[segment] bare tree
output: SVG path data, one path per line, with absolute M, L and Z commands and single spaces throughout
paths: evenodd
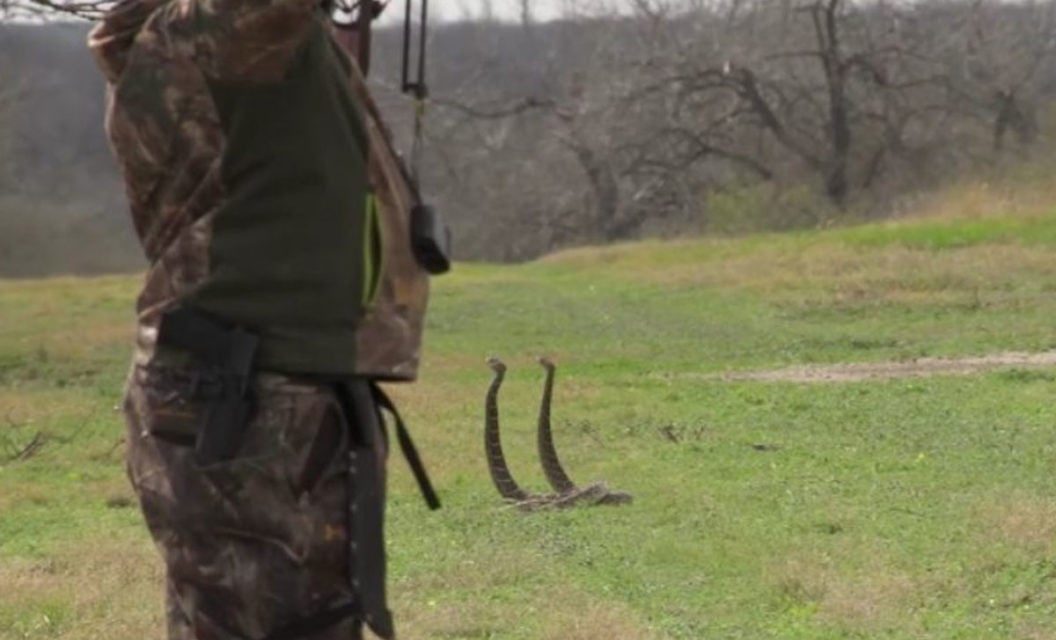
M 65 16 L 72 16 L 81 18 L 92 19 L 98 18 L 108 7 L 114 4 L 115 0 L 0 0 L 0 21 L 15 19 L 33 19 L 37 20 Z
M 778 7 L 731 2 L 722 23 L 731 41 L 722 51 L 703 56 L 691 49 L 692 56 L 674 62 L 677 72 L 645 86 L 638 94 L 644 99 L 655 99 L 656 93 L 666 93 L 674 111 L 659 139 L 682 151 L 681 163 L 711 159 L 725 161 L 765 181 L 775 177 L 789 158 L 818 177 L 828 198 L 842 207 L 853 189 L 870 182 L 880 161 L 904 140 L 900 131 L 911 116 L 899 112 L 898 106 L 914 102 L 909 94 L 922 92 L 940 80 L 935 66 L 915 56 L 915 43 L 905 41 L 892 26 L 900 19 L 900 10 L 878 4 L 868 7 L 848 7 L 843 0 L 815 0 L 799 5 Z
M 897 198 L 1005 157 L 1015 162 L 1044 136 L 1044 112 L 1056 103 L 1056 0 L 930 0 L 564 0 L 564 19 L 545 23 L 530 0 L 518 0 L 511 22 L 500 21 L 494 0 L 463 0 L 467 20 L 438 27 L 430 38 L 432 98 L 423 166 L 425 188 L 453 218 L 462 256 L 508 260 L 527 258 L 559 246 L 707 229 L 720 217 L 715 201 L 755 192 L 778 200 L 782 193 L 804 193 L 802 208 L 794 212 L 775 205 L 764 222 L 773 229 L 815 224 L 845 211 L 883 214 Z M 91 14 L 106 3 L 89 0 L 0 0 L 0 15 Z M 379 31 L 375 87 L 398 84 L 398 34 Z M 411 127 L 401 125 L 401 102 L 395 98 L 385 101 L 397 135 Z M 603 11 L 606 2 L 622 10 Z
M 1022 147 L 1028 147 L 1037 139 L 1039 129 L 1035 113 L 1043 89 L 1040 80 L 1054 71 L 1053 62 L 1056 51 L 1056 2 L 1030 2 L 1011 7 L 1005 3 L 988 0 L 974 0 L 961 8 L 959 19 L 947 20 L 955 26 L 947 38 L 948 45 L 934 54 L 943 58 L 949 71 L 949 86 L 966 114 L 990 122 L 993 150 L 1003 151 L 1010 133 Z

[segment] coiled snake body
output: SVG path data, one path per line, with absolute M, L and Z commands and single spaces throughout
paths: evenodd
M 559 460 L 553 440 L 550 417 L 554 383 L 555 365 L 545 357 L 538 360 L 546 371 L 546 376 L 537 427 L 537 445 L 539 458 L 545 475 L 554 493 L 544 494 L 530 493 L 519 486 L 514 479 L 506 461 L 501 444 L 499 421 L 498 395 L 505 376 L 506 366 L 500 359 L 492 357 L 487 360 L 494 376 L 485 399 L 485 427 L 484 440 L 487 464 L 492 481 L 502 498 L 522 510 L 529 511 L 547 508 L 566 508 L 580 505 L 625 504 L 632 501 L 631 495 L 625 492 L 610 490 L 604 482 L 596 482 L 583 487 L 576 485 L 565 471 Z

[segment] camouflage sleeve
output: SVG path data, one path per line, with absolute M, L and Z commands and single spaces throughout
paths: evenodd
M 137 36 L 148 17 L 169 0 L 120 0 L 113 7 L 91 31 L 88 37 L 88 45 L 93 54 L 98 65 L 111 85 L 116 83 L 126 64 L 132 42 Z
M 193 35 L 198 63 L 206 74 L 216 81 L 240 83 L 268 83 L 282 79 L 291 61 L 317 18 L 319 0 L 178 0 L 181 4 L 182 13 Z

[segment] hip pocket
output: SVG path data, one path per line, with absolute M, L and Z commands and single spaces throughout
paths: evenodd
M 153 438 L 172 446 L 189 448 L 193 447 L 208 413 L 208 405 L 197 397 L 195 380 L 203 379 L 201 372 L 190 370 L 163 369 L 137 366 L 126 396 L 126 411 L 133 415 L 139 438 Z

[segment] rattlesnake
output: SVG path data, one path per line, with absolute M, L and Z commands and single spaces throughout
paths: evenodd
M 538 360 L 547 372 L 537 427 L 537 443 L 539 457 L 546 477 L 554 493 L 544 494 L 531 493 L 520 487 L 514 479 L 506 462 L 501 444 L 499 423 L 498 394 L 506 373 L 506 366 L 499 358 L 491 357 L 487 362 L 495 375 L 486 395 L 485 408 L 485 449 L 488 468 L 494 485 L 504 500 L 522 510 L 530 511 L 548 508 L 566 508 L 580 505 L 625 504 L 632 501 L 631 494 L 610 490 L 604 482 L 596 482 L 584 487 L 577 486 L 569 477 L 560 463 L 553 442 L 550 419 L 555 369 L 555 365 L 545 357 Z

